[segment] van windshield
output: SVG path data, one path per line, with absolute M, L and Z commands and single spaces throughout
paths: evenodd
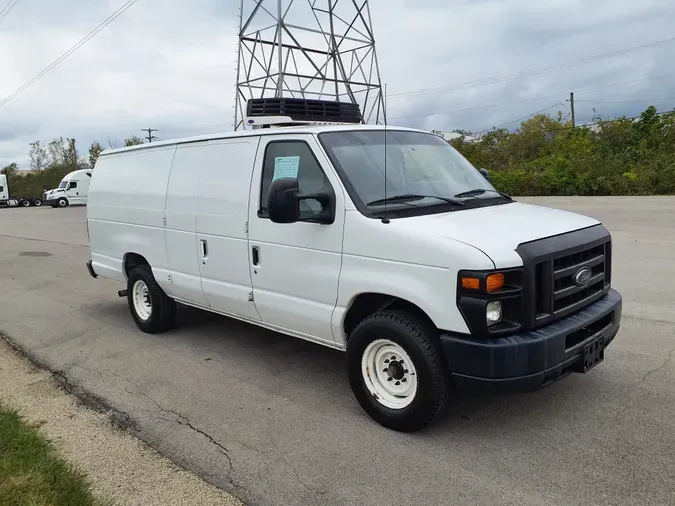
M 477 206 L 502 204 L 508 200 L 494 191 L 492 186 L 474 166 L 446 141 L 436 135 L 417 132 L 389 130 L 386 134 L 386 158 L 387 180 L 386 185 L 387 209 L 396 216 L 417 215 L 435 212 L 446 212 Z M 384 208 L 385 191 L 384 185 L 385 135 L 383 130 L 328 132 L 319 135 L 320 140 L 344 182 L 355 204 L 363 214 L 375 217 L 380 215 Z M 457 199 L 455 195 L 475 189 L 490 190 L 467 199 Z M 423 198 L 390 200 L 399 195 L 428 196 Z M 452 206 L 447 200 L 462 200 L 467 206 Z

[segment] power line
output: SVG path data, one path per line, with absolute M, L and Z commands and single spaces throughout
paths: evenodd
M 576 125 L 577 129 L 580 128 L 588 127 L 610 123 L 622 120 L 632 120 L 639 119 L 643 116 L 639 115 L 638 116 L 622 117 L 612 119 L 596 121 L 597 122 L 585 123 L 580 125 Z M 565 105 L 563 104 L 554 104 L 554 105 L 526 116 L 502 125 L 498 127 L 494 127 L 487 129 L 476 132 L 474 135 L 478 135 L 493 129 L 493 128 L 497 129 L 517 121 L 521 121 L 547 110 L 557 105 Z M 564 130 L 571 130 L 576 128 L 572 126 L 565 126 L 561 125 L 552 130 L 541 130 L 541 132 L 550 133 L 558 132 Z M 664 111 L 660 112 L 654 113 L 659 116 L 675 115 L 675 111 Z
M 495 104 L 483 105 L 460 109 L 437 111 L 431 113 L 427 113 L 392 117 L 389 119 L 403 119 L 425 117 L 458 112 L 464 112 L 479 109 L 499 107 L 523 103 L 540 100 L 555 98 L 567 94 L 566 90 L 561 92 L 544 96 L 540 96 L 519 100 Z M 594 91 L 598 89 L 626 84 L 631 84 L 637 82 L 675 75 L 675 72 L 626 81 L 622 81 L 586 88 L 575 90 L 575 93 Z M 586 101 L 575 99 L 576 102 L 584 102 Z
M 489 131 L 493 129 L 500 129 L 512 123 L 522 121 L 536 115 L 546 111 L 550 109 L 559 105 L 565 107 L 565 104 L 561 103 L 555 103 L 545 108 L 535 112 L 508 122 L 496 127 L 491 127 L 480 131 L 475 134 L 480 134 Z
M 388 98 L 397 98 L 413 96 L 442 91 L 453 91 L 461 89 L 477 87 L 526 77 L 548 72 L 565 69 L 581 65 L 595 61 L 619 56 L 669 43 L 675 41 L 675 37 L 671 37 L 642 45 L 593 56 L 560 64 L 517 72 L 500 76 L 495 76 L 476 80 L 457 83 L 451 85 L 432 88 L 421 89 L 392 95 Z
M 156 136 L 152 135 L 153 130 L 154 131 L 158 131 L 158 129 L 146 128 L 141 130 L 148 133 L 146 137 L 146 138 L 150 144 L 154 139 L 156 139 Z
M 665 97 L 663 98 L 658 98 L 639 100 L 610 101 L 605 101 L 583 100 L 576 100 L 576 102 L 590 103 L 597 104 L 613 104 L 636 103 L 654 102 L 661 101 L 668 101 L 675 100 L 675 97 Z
M 34 77 L 14 92 L 0 102 L 0 108 L 37 81 L 85 44 L 102 30 L 116 19 L 139 0 L 128 0 L 123 6 L 119 8 L 76 44 L 58 58 Z
M 20 0 L 9 0 L 8 2 L 2 10 L 0 10 L 0 24 L 4 19 L 11 11 L 17 4 Z

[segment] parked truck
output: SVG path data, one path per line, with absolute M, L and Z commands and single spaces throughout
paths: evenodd
M 0 207 L 20 207 L 41 206 L 43 202 L 42 197 L 20 197 L 15 199 L 11 198 L 7 176 L 4 174 L 0 174 Z
M 88 197 L 90 180 L 93 172 L 89 169 L 83 169 L 68 173 L 62 179 L 57 188 L 46 191 L 43 196 L 43 201 L 46 205 L 50 205 L 55 208 L 61 208 L 71 206 L 86 205 Z

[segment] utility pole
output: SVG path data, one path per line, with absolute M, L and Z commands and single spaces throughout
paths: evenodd
M 155 139 L 157 138 L 153 135 L 152 134 L 153 131 L 158 131 L 157 129 L 147 128 L 146 129 L 142 129 L 142 131 L 147 132 L 147 141 L 151 143 L 153 139 Z
M 572 127 L 574 130 L 575 126 L 575 118 L 574 99 L 574 94 L 572 91 L 570 94 L 570 103 L 571 115 Z

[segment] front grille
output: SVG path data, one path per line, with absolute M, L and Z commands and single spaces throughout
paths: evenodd
M 523 286 L 522 319 L 523 327 L 527 329 L 538 328 L 565 317 L 591 304 L 606 294 L 609 289 L 611 280 L 611 236 L 608 230 L 602 225 L 595 226 L 520 244 L 516 250 L 523 260 Z M 584 267 L 589 267 L 591 276 L 588 284 L 580 287 L 574 281 L 574 275 Z
M 578 310 L 600 298 L 609 287 L 611 263 L 609 259 L 612 242 L 608 241 L 538 262 L 535 267 L 535 282 L 536 320 L 554 320 Z M 581 287 L 575 281 L 575 277 L 582 268 L 590 268 L 590 281 Z

